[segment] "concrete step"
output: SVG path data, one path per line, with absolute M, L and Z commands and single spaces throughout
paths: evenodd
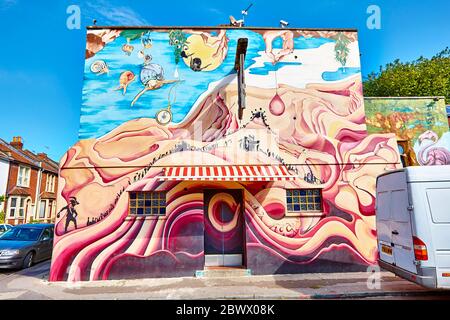
M 223 278 L 240 277 L 251 276 L 251 269 L 224 267 L 225 268 L 217 267 L 213 268 L 209 267 L 210 268 L 205 268 L 205 270 L 197 270 L 195 276 L 198 278 Z

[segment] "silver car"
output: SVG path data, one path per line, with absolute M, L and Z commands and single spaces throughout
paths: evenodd
M 45 260 L 50 259 L 52 254 L 54 226 L 53 224 L 22 224 L 14 227 L 0 235 L 0 268 L 17 269 L 31 267 L 34 263 Z

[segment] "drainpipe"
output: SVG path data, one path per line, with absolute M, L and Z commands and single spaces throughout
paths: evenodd
M 12 190 L 12 186 L 10 186 L 10 180 L 12 169 L 12 165 L 13 161 L 10 161 L 9 164 L 8 176 L 7 183 L 7 189 L 5 193 L 4 211 L 5 213 L 5 223 L 8 223 L 7 220 L 9 217 L 10 204 L 9 199 L 9 192 L 11 188 Z M 14 224 L 16 224 L 16 219 L 14 216 Z
M 42 174 L 43 169 L 42 164 L 42 162 L 39 162 L 38 180 L 36 189 L 35 200 L 35 205 L 33 211 L 33 219 L 36 219 L 37 215 L 38 206 L 40 205 L 40 199 L 41 195 L 40 190 L 41 186 Z

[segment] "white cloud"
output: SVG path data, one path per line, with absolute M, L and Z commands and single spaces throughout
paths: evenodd
M 18 2 L 18 0 L 0 0 L 0 10 L 4 10 L 8 9 L 13 6 L 15 6 Z
M 22 85 L 26 85 L 30 84 L 30 85 L 34 82 L 36 78 L 34 78 L 31 74 L 21 70 L 14 70 L 0 69 L 0 79 L 8 79 L 8 82 L 11 83 L 15 82 L 17 83 L 21 83 Z
M 148 21 L 139 14 L 132 9 L 128 7 L 122 6 L 114 6 L 110 4 L 104 0 L 99 1 L 86 3 L 88 11 L 86 17 L 97 20 L 99 25 L 111 25 L 134 26 L 140 26 L 151 25 Z
M 225 14 L 224 12 L 218 9 L 214 8 L 208 8 L 208 12 L 218 15 L 224 16 Z

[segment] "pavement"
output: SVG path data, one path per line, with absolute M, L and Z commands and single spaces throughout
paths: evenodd
M 363 272 L 353 273 L 326 273 L 283 275 L 276 275 L 203 278 L 188 277 L 129 280 L 116 280 L 72 283 L 62 282 L 47 282 L 51 262 L 47 261 L 36 265 L 31 268 L 19 271 L 8 271 L 0 270 L 0 299 L 19 299 L 23 300 L 50 299 L 90 300 L 169 299 L 438 299 L 450 300 L 450 291 L 443 291 L 429 290 L 402 279 L 389 272 L 383 272 L 377 273 L 375 283 L 368 273 Z

